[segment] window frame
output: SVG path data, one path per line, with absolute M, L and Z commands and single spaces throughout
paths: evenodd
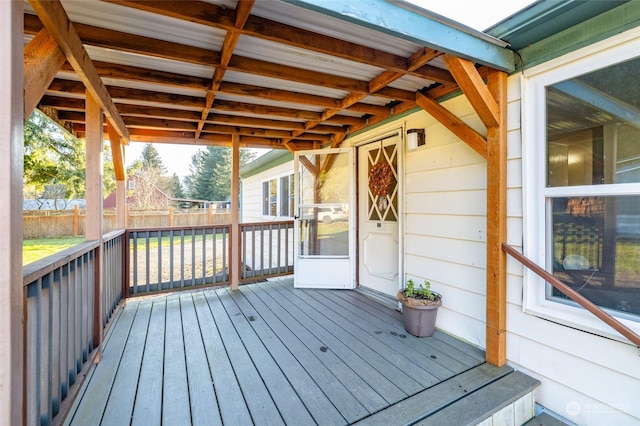
M 547 187 L 546 118 L 546 88 L 556 83 L 625 61 L 640 57 L 640 29 L 635 29 L 578 50 L 525 71 L 521 78 L 522 138 L 523 244 L 524 255 L 545 268 L 548 263 L 550 226 L 548 197 L 579 196 L 640 195 L 640 183 L 630 183 L 553 187 Z M 580 306 L 546 298 L 548 285 L 533 272 L 524 267 L 523 272 L 523 311 L 556 322 L 620 341 L 627 340 Z M 627 317 L 622 313 L 602 308 L 635 331 L 640 333 L 640 319 Z
M 291 199 L 290 194 L 283 194 L 283 189 L 282 184 L 284 178 L 288 178 L 290 189 L 293 185 L 294 173 L 287 173 L 283 174 L 280 174 L 261 181 L 261 194 L 262 198 L 261 209 L 261 216 L 268 219 L 279 218 L 294 218 L 294 212 L 291 206 Z M 276 198 L 275 202 L 276 206 L 276 214 L 272 216 L 271 211 L 270 195 L 269 194 L 270 186 L 272 181 L 275 181 L 276 189 Z M 282 213 L 282 203 L 283 197 L 286 197 L 290 211 L 286 215 Z

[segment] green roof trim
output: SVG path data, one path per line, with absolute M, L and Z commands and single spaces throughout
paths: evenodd
M 293 160 L 293 155 L 289 150 L 275 149 L 264 154 L 245 166 L 241 167 L 240 172 L 241 178 L 249 177 L 290 161 Z
M 525 69 L 532 67 L 559 57 L 563 55 L 640 26 L 640 2 L 631 1 L 557 33 L 551 36 L 525 47 L 518 51 Z
M 485 34 L 466 27 L 428 11 L 396 0 L 391 1 L 375 0 L 359 0 L 355 1 L 335 0 L 283 0 L 291 4 L 378 31 L 431 48 L 458 56 L 502 71 L 511 72 L 515 67 L 515 54 L 505 47 L 506 44 Z

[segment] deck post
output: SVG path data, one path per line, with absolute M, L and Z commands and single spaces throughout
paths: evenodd
M 0 415 L 0 425 L 22 425 L 25 407 L 24 360 L 24 328 L 22 258 L 22 246 L 23 228 L 22 224 L 23 152 L 23 113 L 24 109 L 23 84 L 23 1 L 0 1 L 0 94 L 0 184 L 0 255 L 0 343 Z
M 240 262 L 239 205 L 239 190 L 240 186 L 239 182 L 240 178 L 239 173 L 240 160 L 239 145 L 239 135 L 235 133 L 232 137 L 232 167 L 231 190 L 231 204 L 230 208 L 231 218 L 231 243 L 230 268 L 230 281 L 232 290 L 237 290 L 239 286 L 241 267 Z
M 102 295 L 103 291 L 102 278 L 103 193 L 103 113 L 99 103 L 87 89 L 85 106 L 86 110 L 86 201 L 87 205 L 86 214 L 85 239 L 100 242 L 95 258 L 94 305 L 93 345 L 97 350 L 95 362 L 99 362 L 101 357 L 100 347 L 102 342 Z
M 507 241 L 507 175 L 506 171 L 507 163 L 507 73 L 495 70 L 490 70 L 488 75 L 487 84 L 490 92 L 498 104 L 499 111 L 498 126 L 487 128 L 487 144 L 488 148 L 487 163 L 487 236 L 486 248 L 487 252 L 486 269 L 486 361 L 499 367 L 506 363 L 506 310 L 507 306 L 506 283 L 506 255 L 502 249 L 502 243 Z

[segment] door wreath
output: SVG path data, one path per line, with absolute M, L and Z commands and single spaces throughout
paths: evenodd
M 387 162 L 382 163 L 376 163 L 369 172 L 369 190 L 375 195 L 379 197 L 378 202 L 378 208 L 383 211 L 386 210 L 387 202 L 387 196 L 389 192 L 389 188 L 391 184 L 393 172 L 390 166 Z

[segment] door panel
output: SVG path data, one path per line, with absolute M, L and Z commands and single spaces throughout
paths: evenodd
M 399 287 L 399 254 L 400 182 L 399 175 L 398 134 L 360 147 L 358 151 L 358 188 L 359 270 L 359 285 L 394 297 Z
M 353 288 L 355 284 L 354 275 L 355 269 L 353 263 L 355 247 L 351 210 L 355 198 L 353 187 L 354 154 L 352 149 L 302 151 L 296 152 L 294 165 L 295 169 L 296 212 L 295 229 L 295 263 L 294 286 L 308 288 Z

